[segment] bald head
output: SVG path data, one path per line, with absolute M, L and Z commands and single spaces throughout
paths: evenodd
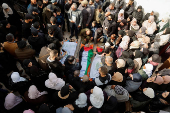
M 75 3 L 73 3 L 71 7 L 71 10 L 74 11 L 77 9 L 77 4 Z
M 113 63 L 113 58 L 111 56 L 107 56 L 105 60 L 106 63 L 111 64 Z
M 74 77 L 78 77 L 80 73 L 80 71 L 79 70 L 75 70 L 74 73 Z

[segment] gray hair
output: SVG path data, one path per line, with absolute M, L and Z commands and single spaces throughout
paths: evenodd
M 106 61 L 110 64 L 114 63 L 113 62 L 113 58 L 110 56 L 106 56 Z
M 73 2 L 72 6 L 75 6 L 73 7 L 77 9 L 77 5 L 78 4 L 74 3 Z

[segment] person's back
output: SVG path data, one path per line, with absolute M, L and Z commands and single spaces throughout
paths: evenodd
M 14 38 L 13 34 L 9 33 L 9 35 L 8 33 L 6 37 L 7 41 L 5 42 L 4 43 L 4 49 L 8 52 L 13 56 L 15 57 L 16 56 L 15 51 L 18 47 L 17 43 L 14 42 Z
M 21 41 L 17 43 L 18 47 L 15 51 L 15 52 L 17 59 L 20 59 L 18 60 L 23 61 L 25 59 L 30 59 L 34 58 L 35 52 L 36 51 L 32 49 L 28 46 L 26 46 L 26 42 L 25 41 Z

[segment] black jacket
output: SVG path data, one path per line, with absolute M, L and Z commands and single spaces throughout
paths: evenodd
M 60 41 L 64 40 L 63 39 L 63 35 L 61 30 L 57 25 L 53 25 L 51 26 L 54 30 L 54 36 Z

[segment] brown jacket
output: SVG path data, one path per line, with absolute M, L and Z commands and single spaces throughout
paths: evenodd
M 50 50 L 49 52 L 48 47 L 42 47 L 40 52 L 38 62 L 42 69 L 45 70 L 49 70 L 49 67 L 47 63 L 46 62 L 46 61 L 50 54 Z
M 4 42 L 4 49 L 13 56 L 15 57 L 16 56 L 15 51 L 18 47 L 17 43 L 8 42 Z
M 22 48 L 24 49 L 19 49 L 19 48 L 15 50 L 16 57 L 21 61 L 23 61 L 25 59 L 29 59 L 33 58 L 35 54 L 35 50 L 32 49 L 27 46 L 28 47 Z

